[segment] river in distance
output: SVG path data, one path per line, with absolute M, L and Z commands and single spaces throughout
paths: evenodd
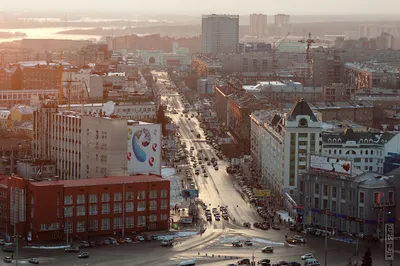
M 82 29 L 89 29 L 82 27 L 47 27 L 43 28 L 29 28 L 7 29 L 0 29 L 0 31 L 16 33 L 14 32 L 22 32 L 26 34 L 26 37 L 21 37 L 23 36 L 12 38 L 0 38 L 0 43 L 13 41 L 16 40 L 20 40 L 24 38 L 31 39 L 62 39 L 83 40 L 87 40 L 91 39 L 98 40 L 102 37 L 101 36 L 93 35 L 83 35 L 57 34 L 57 32 L 69 30 Z

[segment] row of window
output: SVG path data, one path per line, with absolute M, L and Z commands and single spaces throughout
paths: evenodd
M 105 203 L 101 204 L 101 212 L 99 212 L 98 204 L 89 204 L 88 211 L 89 215 L 110 214 L 111 210 L 111 205 L 112 207 L 113 213 L 122 213 L 123 208 L 123 204 L 119 202 L 115 202 L 112 206 L 110 203 Z M 72 217 L 75 207 L 75 216 L 85 216 L 87 212 L 86 206 L 85 205 L 81 206 L 70 206 L 64 207 L 64 217 Z M 134 202 L 125 202 L 125 212 L 129 213 L 130 212 L 134 212 L 135 210 L 134 206 Z M 140 212 L 142 211 L 146 211 L 146 201 L 138 201 L 137 204 L 136 211 Z M 157 200 L 150 200 L 149 203 L 148 210 L 153 211 L 157 211 Z M 160 205 L 160 210 L 168 210 L 168 199 L 162 199 Z
M 86 194 L 81 194 L 76 196 L 76 204 L 86 204 Z M 64 205 L 71 205 L 74 203 L 74 199 L 73 195 L 64 196 Z M 101 194 L 101 202 L 110 202 L 111 194 L 112 193 L 106 192 Z M 122 192 L 113 192 L 113 201 L 115 202 L 122 201 Z M 98 194 L 89 194 L 88 199 L 89 203 L 98 203 Z M 146 191 L 142 190 L 143 191 L 138 191 L 136 197 L 138 200 L 142 200 L 146 199 Z M 149 199 L 156 199 L 158 195 L 157 190 L 150 190 L 148 195 Z M 125 192 L 125 200 L 129 201 L 134 199 L 134 192 Z M 168 189 L 160 189 L 160 198 L 168 198 Z
M 135 216 L 129 216 L 125 218 L 125 224 L 123 224 L 123 218 L 119 217 L 109 218 L 104 218 L 100 220 L 95 219 L 87 221 L 83 220 L 77 221 L 75 224 L 75 231 L 74 228 L 74 221 L 65 221 L 64 232 L 67 233 L 79 232 L 94 231 L 101 230 L 120 229 L 124 226 L 126 228 L 135 228 Z M 150 223 L 159 221 L 157 215 L 149 215 L 146 222 L 146 216 L 137 216 L 136 223 L 136 227 L 146 227 L 146 223 Z M 44 231 L 53 230 L 59 230 L 60 228 L 59 223 L 54 223 L 49 225 L 45 224 L 41 224 L 40 230 Z M 160 214 L 160 221 L 164 221 L 168 220 L 168 214 Z

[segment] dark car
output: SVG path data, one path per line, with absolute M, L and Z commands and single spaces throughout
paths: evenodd
M 242 259 L 238 261 L 237 264 L 238 265 L 251 265 L 250 262 L 250 260 L 248 259 Z
M 297 262 L 289 262 L 288 266 L 301 266 L 301 263 Z
M 259 261 L 258 260 L 257 264 L 264 265 L 270 264 L 271 261 L 268 259 L 263 259 Z
M 14 253 L 15 251 L 15 247 L 11 246 L 6 246 L 2 248 L 3 252 L 7 252 Z
M 65 252 L 79 252 L 79 247 L 69 247 L 65 249 Z
M 272 227 L 272 229 L 276 230 L 280 230 L 281 229 L 278 225 L 274 224 Z
M 290 264 L 288 262 L 284 261 L 279 261 L 275 264 L 278 266 L 287 266 Z
M 286 242 L 290 244 L 295 244 L 300 243 L 300 241 L 296 239 L 292 238 L 288 238 L 287 240 L 286 238 Z
M 85 252 L 84 252 L 80 254 L 79 253 L 78 258 L 89 258 L 89 253 Z

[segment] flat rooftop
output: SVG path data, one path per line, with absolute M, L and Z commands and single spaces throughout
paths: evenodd
M 62 185 L 65 187 L 79 187 L 85 186 L 108 185 L 125 183 L 129 183 L 129 184 L 133 183 L 156 182 L 169 182 L 169 179 L 163 179 L 160 175 L 150 174 L 145 175 L 125 176 L 114 176 L 102 178 L 71 180 L 47 181 L 31 182 L 31 185 L 36 186 L 49 186 Z

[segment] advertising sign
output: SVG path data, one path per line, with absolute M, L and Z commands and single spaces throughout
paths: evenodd
M 193 217 L 191 216 L 181 216 L 180 218 L 180 222 L 183 224 L 192 224 L 193 220 Z
M 393 261 L 394 259 L 394 224 L 390 223 L 386 223 L 388 224 L 385 224 L 385 260 L 389 261 Z
M 189 198 L 193 199 L 198 198 L 199 194 L 199 191 L 196 189 L 186 189 L 184 190 L 183 191 L 182 197 L 183 196 L 185 198 Z
M 254 190 L 254 196 L 257 197 L 270 197 L 271 195 L 271 194 L 270 190 Z
M 140 124 L 128 125 L 128 130 L 127 139 L 128 143 L 127 160 L 128 160 L 127 165 L 128 174 L 144 174 L 148 173 L 161 174 L 161 124 L 150 124 L 144 123 Z
M 311 155 L 310 160 L 310 168 L 322 171 L 343 174 L 349 174 L 351 173 L 352 163 L 351 161 L 328 157 L 328 156 L 315 155 Z

